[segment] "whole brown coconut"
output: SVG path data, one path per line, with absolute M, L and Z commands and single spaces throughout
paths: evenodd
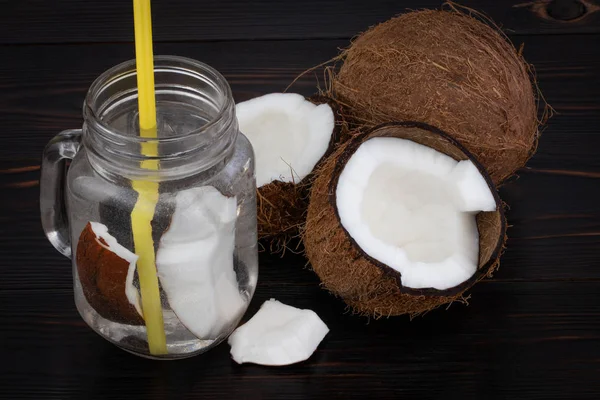
M 340 297 L 357 313 L 374 317 L 408 314 L 415 315 L 428 311 L 444 304 L 463 300 L 463 293 L 479 280 L 492 274 L 499 267 L 499 260 L 506 238 L 506 223 L 501 201 L 491 180 L 483 168 L 464 147 L 442 131 L 423 123 L 403 122 L 378 125 L 371 131 L 355 136 L 352 140 L 342 145 L 326 160 L 318 171 L 312 188 L 308 213 L 303 239 L 308 259 L 327 290 Z M 477 272 L 468 280 L 448 290 L 424 289 L 414 289 L 403 287 L 398 272 L 372 258 L 361 249 L 341 224 L 337 210 L 335 193 L 339 177 L 349 159 L 363 142 L 374 137 L 393 137 L 407 139 L 435 149 L 457 160 L 470 159 L 484 176 L 499 206 L 494 212 L 481 212 L 476 216 L 479 235 L 479 264 Z
M 407 120 L 424 122 L 442 129 L 463 144 L 485 167 L 496 184 L 500 183 L 524 165 L 535 151 L 539 134 L 537 114 L 537 96 L 528 65 L 500 30 L 455 9 L 451 11 L 424 10 L 406 13 L 373 27 L 358 37 L 339 57 L 343 62 L 338 73 L 333 75 L 330 82 L 333 95 L 339 102 L 353 110 L 351 115 L 360 123 L 369 126 L 385 122 Z
M 271 251 L 284 250 L 288 241 L 293 237 L 298 236 L 300 228 L 305 221 L 310 189 L 315 174 L 311 173 L 299 182 L 290 182 L 274 181 L 257 189 L 257 203 L 258 235 L 259 239 L 270 238 L 272 242 Z M 321 95 L 313 95 L 307 99 L 317 105 L 326 103 L 332 108 L 335 119 L 335 125 L 328 149 L 321 159 L 316 165 L 315 169 L 334 149 L 341 139 L 343 135 L 347 134 L 348 128 L 339 105 L 329 97 Z

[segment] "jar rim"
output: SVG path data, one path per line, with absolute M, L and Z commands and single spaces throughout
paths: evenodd
M 127 74 L 137 75 L 135 59 L 126 60 L 104 71 L 91 84 L 85 96 L 84 105 L 85 114 L 102 128 L 104 134 L 119 140 L 124 140 L 133 143 L 163 143 L 174 142 L 193 135 L 199 134 L 210 129 L 225 117 L 233 101 L 232 91 L 227 81 L 221 73 L 209 65 L 200 61 L 186 57 L 173 55 L 154 55 L 154 70 L 171 67 L 175 69 L 175 63 L 196 69 L 198 73 L 206 74 L 223 92 L 225 100 L 220 106 L 215 116 L 202 126 L 187 132 L 167 137 L 160 137 L 154 138 L 129 135 L 108 124 L 98 116 L 97 110 L 93 106 L 95 94 L 112 79 L 116 76 Z

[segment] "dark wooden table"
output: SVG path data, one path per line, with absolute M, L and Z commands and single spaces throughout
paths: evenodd
M 519 176 L 501 189 L 502 198 L 510 205 L 508 247 L 495 278 L 480 283 L 471 292 L 470 306 L 454 305 L 412 320 L 400 318 L 371 321 L 347 314 L 342 303 L 322 290 L 301 256 L 289 253 L 283 258 L 261 254 L 259 285 L 247 317 L 270 296 L 295 306 L 314 309 L 332 330 L 309 362 L 277 369 L 231 362 L 227 343 L 199 357 L 175 362 L 156 362 L 134 357 L 101 339 L 83 323 L 73 304 L 70 262 L 58 254 L 43 237 L 38 214 L 39 163 L 44 144 L 60 130 L 80 127 L 83 96 L 91 81 L 107 68 L 134 56 L 131 1 L 117 0 L 92 1 L 0 0 L 0 246 L 0 398 L 108 399 L 369 398 L 600 399 L 600 4 L 599 0 L 526 2 L 487 0 L 462 2 L 485 12 L 501 24 L 517 46 L 524 42 L 526 59 L 535 64 L 541 89 L 557 113 L 544 133 L 537 154 Z M 283 90 L 300 71 L 331 58 L 356 33 L 407 8 L 439 7 L 440 1 L 345 0 L 261 1 L 153 1 L 155 53 L 182 55 L 205 61 L 225 74 L 238 101 L 264 93 Z M 292 89 L 304 94 L 314 93 L 315 76 L 305 76 Z

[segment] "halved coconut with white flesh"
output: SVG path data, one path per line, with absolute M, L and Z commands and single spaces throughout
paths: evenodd
M 442 132 L 425 124 L 407 122 L 380 125 L 369 132 L 359 135 L 339 148 L 324 163 L 313 184 L 304 237 L 306 252 L 312 267 L 328 290 L 339 296 L 358 313 L 377 317 L 404 314 L 419 314 L 443 304 L 462 299 L 461 294 L 473 284 L 496 269 L 505 238 L 506 225 L 501 202 L 492 182 L 484 169 L 461 145 Z
M 297 234 L 299 225 L 304 221 L 308 198 L 308 178 L 322 158 L 330 153 L 339 136 L 340 124 L 336 122 L 333 104 L 323 97 L 306 98 L 296 93 L 271 93 L 236 104 L 236 112 L 240 130 L 250 141 L 254 149 L 256 164 L 256 177 L 258 192 L 257 206 L 258 210 L 258 238 L 273 237 Z
M 287 365 L 300 362 L 309 358 L 329 331 L 329 329 L 313 310 L 300 309 L 284 304 L 274 299 L 268 301 L 264 302 L 258 312 L 247 322 L 238 328 L 230 335 L 228 342 L 231 347 L 231 357 L 238 363 L 252 363 L 273 366 Z
M 86 300 L 101 316 L 111 321 L 134 325 L 140 325 L 144 324 L 139 292 L 133 284 L 134 275 L 138 256 L 119 244 L 115 238 L 109 234 L 106 226 L 97 222 L 89 222 L 80 234 L 76 252 L 76 262 L 78 275 Z
M 237 204 L 235 197 L 226 197 L 213 186 L 205 186 L 181 191 L 176 194 L 174 209 L 170 225 L 160 239 L 156 256 L 156 263 L 159 280 L 162 288 L 166 294 L 169 305 L 184 326 L 201 339 L 215 339 L 229 326 L 233 326 L 241 318 L 246 302 L 239 289 L 233 261 Z

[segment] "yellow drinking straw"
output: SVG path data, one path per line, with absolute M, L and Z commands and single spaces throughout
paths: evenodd
M 138 200 L 131 214 L 131 220 L 135 252 L 139 257 L 137 266 L 140 283 L 142 306 L 144 318 L 146 326 L 149 349 L 151 355 L 167 354 L 166 340 L 155 259 L 151 222 L 153 218 L 158 197 L 158 183 L 146 180 L 133 181 L 133 189 L 138 192 Z M 133 0 L 134 14 L 136 59 L 140 136 L 146 138 L 157 138 L 156 110 L 154 86 L 154 72 L 150 0 Z M 149 157 L 158 157 L 158 147 L 156 141 L 141 143 L 142 154 Z M 150 170 L 156 170 L 160 167 L 157 159 L 141 161 L 141 167 Z

